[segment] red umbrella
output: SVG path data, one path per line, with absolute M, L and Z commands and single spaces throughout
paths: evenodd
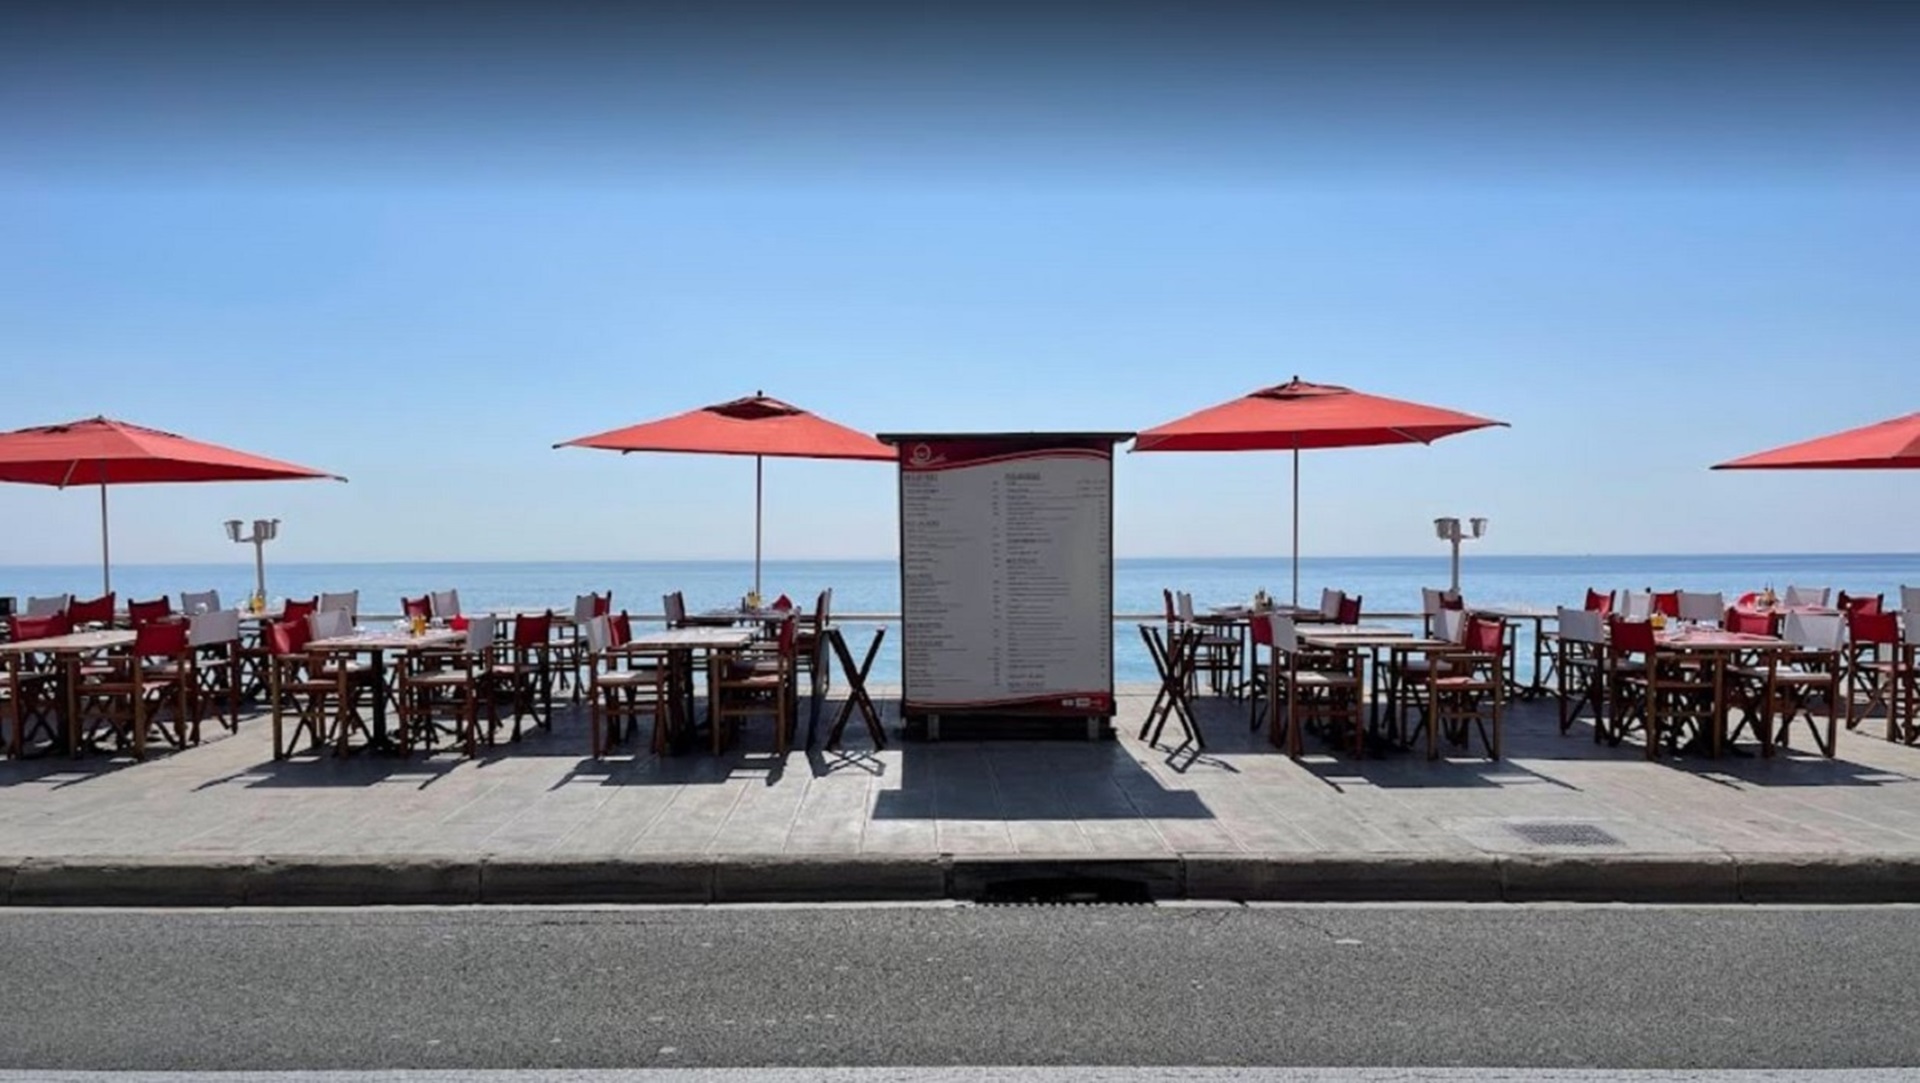
M 749 455 L 755 457 L 756 489 L 755 560 L 754 589 L 757 595 L 761 584 L 761 516 L 764 456 L 889 461 L 897 459 L 897 450 L 866 435 L 759 392 L 751 396 L 703 407 L 670 417 L 563 442 L 554 447 L 575 446 L 629 452 L 641 451 Z
M 1762 452 L 1715 465 L 1712 469 L 1920 469 L 1920 412 Z
M 1426 444 L 1443 437 L 1505 423 L 1441 408 L 1361 393 L 1341 386 L 1310 384 L 1296 377 L 1284 384 L 1266 388 L 1138 433 L 1132 451 L 1229 451 L 1284 450 L 1293 452 L 1293 602 L 1298 604 L 1299 556 L 1299 451 L 1306 450 L 1413 443 Z
M 0 434 L 0 481 L 53 486 L 100 485 L 103 592 L 110 590 L 107 486 L 125 484 L 330 478 L 346 480 L 322 471 L 259 456 L 104 417 L 97 417 L 63 424 L 25 428 Z

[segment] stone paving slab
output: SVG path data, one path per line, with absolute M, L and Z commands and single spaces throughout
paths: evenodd
M 1920 750 L 1882 741 L 1875 721 L 1841 737 L 1839 758 L 1825 761 L 1798 749 L 1782 756 L 1646 761 L 1639 746 L 1597 746 L 1583 723 L 1563 738 L 1551 703 L 1517 703 L 1508 718 L 1506 761 L 1400 753 L 1357 761 L 1321 748 L 1296 763 L 1247 730 L 1244 703 L 1198 700 L 1207 751 L 1148 746 L 1136 737 L 1152 690 L 1123 690 L 1117 740 L 893 742 L 878 752 L 851 726 L 846 751 L 798 750 L 777 760 L 763 721 L 728 755 L 586 757 L 585 717 L 569 709 L 554 726 L 468 762 L 454 754 L 271 759 L 267 720 L 251 717 L 231 736 L 208 724 L 206 744 L 139 762 L 101 757 L 0 762 L 0 877 L 14 902 L 72 901 L 93 882 L 125 902 L 177 875 L 183 903 L 211 894 L 262 901 L 497 900 L 538 897 L 543 876 L 585 897 L 702 899 L 848 896 L 906 897 L 1036 861 L 1084 873 L 1096 863 L 1164 861 L 1182 892 L 1220 897 L 1604 897 L 1663 890 L 1673 897 L 1813 897 L 1851 870 L 1881 898 L 1920 899 Z M 359 882 L 383 875 L 394 886 L 385 896 Z

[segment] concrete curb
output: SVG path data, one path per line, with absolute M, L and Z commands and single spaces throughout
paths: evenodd
M 1503 857 L 1500 863 L 1503 900 L 1510 902 L 1548 901 L 1697 904 L 1734 903 L 1740 901 L 1738 865 L 1730 855 L 1710 852 L 1694 855 L 1572 855 Z
M 0 903 L 19 906 L 180 907 L 629 903 L 672 904 L 980 899 L 992 886 L 1014 882 L 1118 882 L 1142 886 L 1150 898 L 1264 902 L 1590 902 L 1692 904 L 1839 904 L 1920 903 L 1920 854 L 1760 854 L 1504 855 L 1470 852 L 1458 854 L 1198 854 L 1127 857 L 942 855 L 661 855 L 642 858 L 509 858 L 490 855 L 183 857 L 0 857 Z
M 223 906 L 245 901 L 248 878 L 258 858 L 176 857 L 118 858 L 63 857 L 25 859 L 16 866 L 9 886 L 8 901 L 13 906 Z
M 1493 902 L 1501 900 L 1501 873 L 1492 855 L 1468 854 L 1453 856 L 1389 854 L 1342 855 L 1314 854 L 1277 856 L 1220 854 L 1188 856 L 1185 860 L 1187 897 L 1249 901 L 1350 902 L 1391 901 L 1442 901 Z
M 1749 903 L 1920 903 L 1920 854 L 1892 855 L 1768 855 L 1746 855 L 1736 859 L 1740 900 Z
M 931 900 L 947 897 L 950 865 L 940 856 L 809 856 L 788 855 L 779 857 L 724 857 L 713 862 L 713 902 L 754 902 L 891 901 Z
M 487 858 L 478 863 L 479 889 L 476 902 L 494 904 L 617 903 L 704 903 L 713 902 L 713 861 L 697 856 L 665 856 L 648 860 Z

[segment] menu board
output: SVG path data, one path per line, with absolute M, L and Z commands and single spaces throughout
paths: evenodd
M 1112 436 L 1021 434 L 1010 436 L 899 437 L 902 586 L 903 715 L 1007 713 L 1111 717 L 1114 711 L 1112 621 Z

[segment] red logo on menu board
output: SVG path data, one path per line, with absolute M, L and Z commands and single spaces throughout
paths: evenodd
M 936 457 L 928 443 L 921 442 L 914 445 L 910 454 L 910 462 L 914 465 L 926 465 L 938 461 L 943 457 Z

